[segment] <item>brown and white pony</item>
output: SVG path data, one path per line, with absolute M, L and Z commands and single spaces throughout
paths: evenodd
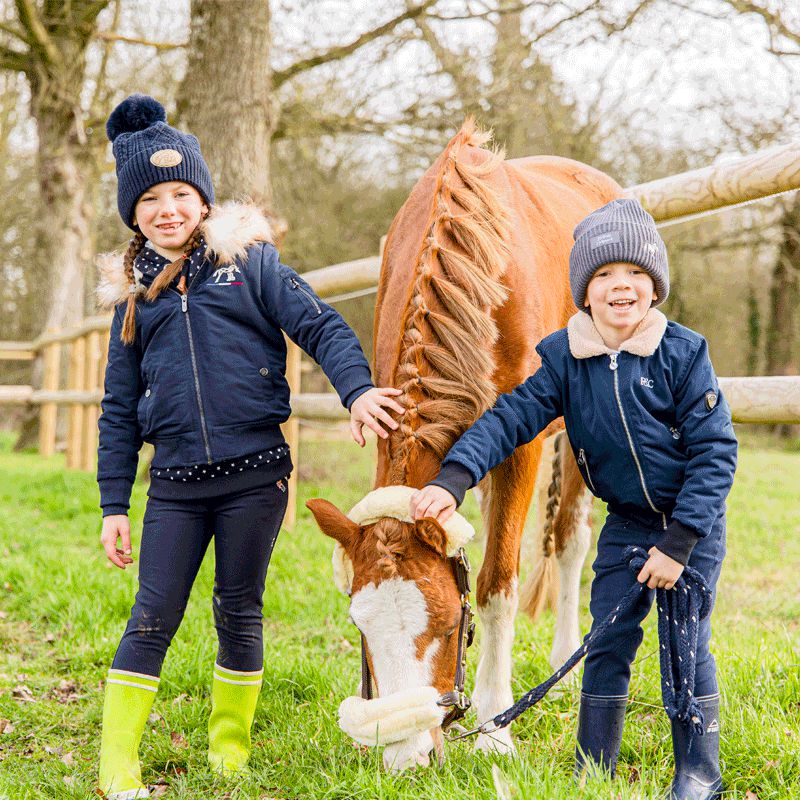
M 621 186 L 593 168 L 558 156 L 510 160 L 484 147 L 488 139 L 469 119 L 415 186 L 390 228 L 384 252 L 375 315 L 375 383 L 402 388 L 406 411 L 388 440 L 379 440 L 375 487 L 421 487 L 435 476 L 444 455 L 464 430 L 493 404 L 498 394 L 509 391 L 540 367 L 534 347 L 544 336 L 564 326 L 575 310 L 568 283 L 568 258 L 575 224 L 593 210 L 622 194 Z M 448 533 L 433 521 L 403 522 L 403 508 L 385 508 L 376 522 L 353 521 L 323 499 L 308 502 L 322 530 L 340 544 L 339 577 L 351 595 L 350 615 L 364 636 L 368 662 L 380 700 L 419 687 L 434 687 L 440 694 L 453 689 L 461 601 L 448 555 Z M 483 480 L 478 488 L 485 533 L 485 553 L 477 584 L 477 605 L 483 645 L 474 694 L 478 722 L 486 721 L 511 704 L 511 655 L 514 619 L 518 604 L 518 575 L 521 537 L 546 437 L 559 429 L 553 427 L 518 450 Z M 551 663 L 559 666 L 579 644 L 578 599 L 580 572 L 589 544 L 589 497 L 566 441 L 553 476 L 560 485 L 560 503 L 541 540 L 542 555 L 523 591 L 522 606 L 534 616 L 557 593 L 558 616 Z M 394 770 L 429 762 L 429 751 L 441 745 L 441 732 L 436 726 L 386 746 L 383 763 Z M 477 749 L 511 752 L 514 748 L 508 729 L 477 738 Z

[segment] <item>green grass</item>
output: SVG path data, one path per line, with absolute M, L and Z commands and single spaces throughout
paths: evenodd
M 167 798 L 495 798 L 657 798 L 670 783 L 672 764 L 668 722 L 660 704 L 654 618 L 650 619 L 632 680 L 632 694 L 617 781 L 578 789 L 570 778 L 578 702 L 574 688 L 529 711 L 514 727 L 520 757 L 509 761 L 473 754 L 469 744 L 449 745 L 446 766 L 393 776 L 382 772 L 379 751 L 354 747 L 336 725 L 337 704 L 357 686 L 359 669 L 356 631 L 347 621 L 347 600 L 332 587 L 330 545 L 303 507 L 295 532 L 282 532 L 268 576 L 265 598 L 265 677 L 255 727 L 251 777 L 235 785 L 212 776 L 204 762 L 211 671 L 216 649 L 210 602 L 213 566 L 210 556 L 202 568 L 183 624 L 166 659 L 154 717 L 143 738 L 142 759 L 144 780 L 160 786 Z M 90 475 L 64 471 L 61 457 L 45 461 L 32 454 L 12 455 L 6 437 L 0 441 L 0 716 L 14 727 L 0 734 L 0 798 L 93 798 L 102 706 L 102 683 L 127 618 L 136 586 L 135 569 L 122 572 L 108 566 L 99 544 L 100 519 L 96 486 Z M 800 659 L 798 571 L 800 567 L 800 452 L 760 447 L 756 439 L 742 448 L 737 482 L 729 504 L 728 555 L 715 616 L 715 646 L 723 695 L 722 762 L 729 798 L 800 798 Z M 316 442 L 303 444 L 301 500 L 320 495 L 347 509 L 371 487 L 371 456 L 347 442 Z M 519 619 L 515 649 L 514 690 L 516 697 L 546 677 L 553 622 L 549 613 L 538 625 Z M 132 513 L 136 543 L 146 496 L 137 486 Z M 588 567 L 584 574 L 582 625 L 587 628 Z M 186 738 L 189 747 L 173 745 L 172 732 Z M 478 653 L 471 651 L 470 675 L 474 675 Z M 28 687 L 31 699 L 18 698 L 20 686 Z M 467 513 L 477 522 L 472 500 Z

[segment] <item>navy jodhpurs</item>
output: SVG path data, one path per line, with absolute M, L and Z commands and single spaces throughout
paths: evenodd
M 288 486 L 273 483 L 218 497 L 190 501 L 149 498 L 144 519 L 139 559 L 139 588 L 129 621 L 113 661 L 113 668 L 158 676 L 169 645 L 183 618 L 190 591 L 210 541 L 214 538 L 215 570 L 213 610 L 219 645 L 217 663 L 221 666 L 240 671 L 257 671 L 263 666 L 262 599 L 268 565 L 287 505 Z
M 624 550 L 629 545 L 637 545 L 647 551 L 656 544 L 663 531 L 657 520 L 650 522 L 634 521 L 610 512 L 598 540 L 596 560 L 593 565 L 595 576 L 591 589 L 590 609 L 594 626 L 603 620 L 636 581 L 636 576 L 623 561 Z M 587 654 L 581 690 L 586 694 L 607 697 L 627 697 L 630 678 L 630 667 L 643 637 L 641 624 L 651 609 L 656 591 L 645 588 L 639 601 L 625 617 L 616 621 L 605 638 Z M 700 572 L 706 580 L 712 593 L 712 608 L 725 551 L 725 516 L 723 512 L 717 519 L 709 535 L 699 540 L 691 554 L 688 564 Z M 695 678 L 695 696 L 702 697 L 718 693 L 714 658 L 710 651 L 711 626 L 710 614 L 699 625 Z

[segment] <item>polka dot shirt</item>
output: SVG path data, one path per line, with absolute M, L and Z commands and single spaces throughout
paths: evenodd
M 167 480 L 182 483 L 210 480 L 221 477 L 241 473 L 269 465 L 288 455 L 289 449 L 287 445 L 282 445 L 266 451 L 234 459 L 208 464 L 200 464 L 186 467 L 150 469 L 151 477 L 165 481 Z
M 157 252 L 148 241 L 137 256 L 135 262 L 136 268 L 144 275 L 155 278 L 171 261 Z M 190 257 L 187 284 L 191 282 L 204 262 L 207 248 L 205 240 L 201 238 L 198 245 L 192 252 Z M 173 280 L 173 285 L 177 285 L 180 275 Z

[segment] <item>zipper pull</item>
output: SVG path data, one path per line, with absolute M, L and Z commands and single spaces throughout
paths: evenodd
M 182 294 L 181 297 L 181 309 L 184 313 L 188 311 L 188 295 L 186 294 Z
M 618 353 L 610 353 L 610 363 L 609 368 L 613 371 L 617 370 L 618 366 L 617 360 L 618 356 Z
M 580 465 L 584 465 L 585 461 L 585 453 L 583 449 L 580 449 L 579 452 L 577 462 Z

